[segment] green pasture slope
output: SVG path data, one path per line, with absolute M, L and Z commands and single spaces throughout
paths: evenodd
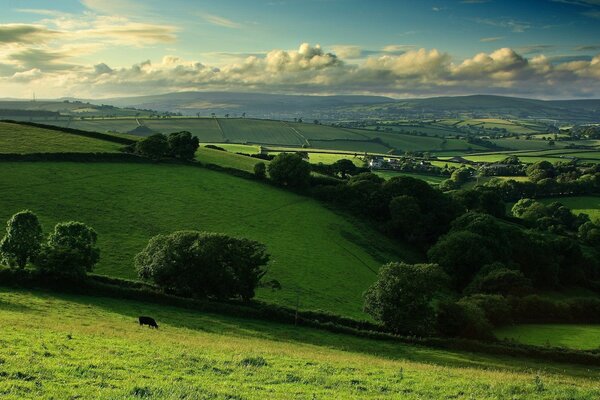
M 145 303 L 98 297 L 86 297 L 0 288 L 0 377 L 0 396 L 6 400 L 37 399 L 222 399 L 384 399 L 568 399 L 579 400 L 600 398 L 599 368 L 522 360 L 432 349 L 398 343 L 371 340 L 288 325 L 209 314 Z M 139 326 L 136 320 L 138 315 L 152 315 L 161 327 L 157 330 Z
M 496 330 L 495 335 L 501 339 L 508 339 L 516 341 L 520 343 L 542 346 L 562 347 L 576 349 L 585 350 L 600 349 L 600 325 L 562 324 L 521 324 L 504 327 Z
M 0 122 L 0 153 L 17 153 L 21 154 L 34 153 L 71 152 L 116 152 L 124 145 L 98 139 L 61 132 L 56 130 L 40 128 L 5 122 Z
M 260 290 L 258 298 L 294 307 L 298 299 L 303 309 L 322 309 L 349 316 L 365 317 L 361 310 L 363 292 L 376 277 L 376 271 L 384 262 L 403 259 L 414 261 L 419 258 L 409 249 L 398 255 L 398 246 L 368 226 L 352 221 L 325 208 L 317 201 L 260 183 L 197 167 L 173 165 L 54 162 L 2 162 L 0 178 L 0 221 L 6 221 L 14 212 L 29 208 L 38 214 L 47 233 L 58 221 L 81 220 L 98 230 L 101 260 L 96 269 L 98 273 L 134 279 L 133 258 L 146 244 L 149 238 L 157 234 L 187 229 L 221 232 L 257 240 L 266 244 L 272 259 L 267 279 L 278 279 L 284 288 L 280 291 Z

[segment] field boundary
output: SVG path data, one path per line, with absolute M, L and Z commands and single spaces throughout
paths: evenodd
M 33 270 L 13 270 L 6 268 L 0 268 L 2 286 L 33 289 L 41 289 L 97 297 L 104 297 L 148 302 L 162 305 L 245 318 L 251 318 L 318 329 L 340 334 L 344 334 L 371 339 L 451 350 L 483 353 L 488 354 L 519 357 L 565 363 L 574 363 L 593 366 L 600 366 L 600 350 L 575 350 L 559 348 L 550 348 L 506 342 L 485 342 L 466 339 L 425 338 L 398 335 L 387 332 L 381 327 L 369 322 L 355 320 L 321 312 L 301 311 L 254 301 L 247 303 L 232 300 L 227 301 L 204 300 L 185 298 L 158 291 L 155 287 L 146 283 L 96 275 L 90 276 L 88 280 L 67 286 L 63 279 L 53 278 Z

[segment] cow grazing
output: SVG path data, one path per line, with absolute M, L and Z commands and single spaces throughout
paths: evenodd
M 152 327 L 158 329 L 158 326 L 156 322 L 153 318 L 146 316 L 141 316 L 137 319 L 139 319 L 139 322 L 140 326 L 147 325 L 150 327 Z

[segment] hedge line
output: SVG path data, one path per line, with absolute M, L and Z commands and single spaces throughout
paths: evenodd
M 108 141 L 121 144 L 129 145 L 137 142 L 132 139 L 123 138 L 110 135 L 98 132 L 87 131 L 76 129 L 32 122 L 25 121 L 3 120 L 1 121 L 4 122 L 23 125 L 30 126 L 47 129 L 54 130 L 76 135 Z
M 588 351 L 541 347 L 503 342 L 483 342 L 464 339 L 426 338 L 399 336 L 385 331 L 379 326 L 369 322 L 355 320 L 318 312 L 295 311 L 289 308 L 257 302 L 243 303 L 236 301 L 223 301 L 203 300 L 184 298 L 161 292 L 151 285 L 141 282 L 93 275 L 84 283 L 70 284 L 64 280 L 45 276 L 34 270 L 21 270 L 0 268 L 0 281 L 3 285 L 32 288 L 41 288 L 85 295 L 127 299 L 183 308 L 244 318 L 253 318 L 281 323 L 292 324 L 324 330 L 336 333 L 347 334 L 365 338 L 432 347 L 441 349 L 476 352 L 517 357 L 525 357 L 556 362 L 561 362 L 600 366 L 600 350 Z

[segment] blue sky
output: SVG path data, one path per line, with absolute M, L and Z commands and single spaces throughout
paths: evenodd
M 156 1 L 118 0 L 10 1 L 0 0 L 0 89 L 4 97 L 27 97 L 36 87 L 41 96 L 116 96 L 187 90 L 231 90 L 288 93 L 369 93 L 405 97 L 483 93 L 510 94 L 543 98 L 600 97 L 600 0 L 538 0 L 534 1 L 460 0 L 431 1 L 285 0 Z

